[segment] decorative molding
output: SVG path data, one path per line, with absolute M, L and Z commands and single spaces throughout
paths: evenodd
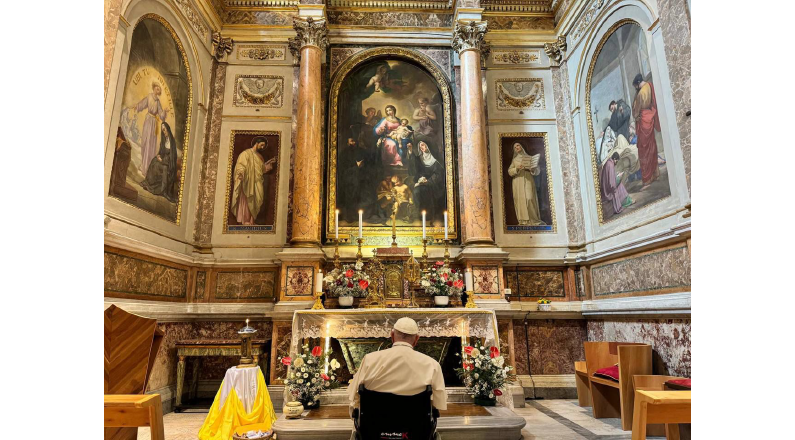
M 288 266 L 286 270 L 285 285 L 285 296 L 312 296 L 312 289 L 314 285 L 314 266 Z
M 279 108 L 283 107 L 284 87 L 284 77 L 271 75 L 235 75 L 235 82 L 233 104 L 236 107 Z
M 218 32 L 214 32 L 212 35 L 212 53 L 214 58 L 219 62 L 224 62 L 227 56 L 232 52 L 234 43 L 232 39 L 228 37 L 224 37 Z
M 589 317 L 612 315 L 691 315 L 691 292 L 680 292 L 676 293 L 648 296 L 616 298 L 582 301 L 582 315 Z
M 542 110 L 546 109 L 543 82 L 543 78 L 504 78 L 495 80 L 496 98 L 496 105 L 498 110 L 504 111 L 527 110 Z
M 270 7 L 270 8 L 277 7 L 275 8 L 293 7 L 301 3 L 299 0 L 225 0 L 226 6 L 228 9 L 237 8 L 243 8 L 248 9 Z
M 467 25 L 460 22 L 456 22 L 453 34 L 452 44 L 452 48 L 460 54 L 467 50 L 477 50 L 481 52 L 481 57 L 488 56 L 490 50 L 490 46 L 484 39 L 488 26 L 487 22 L 480 22 L 470 21 Z
M 249 60 L 270 61 L 285 61 L 287 46 L 285 45 L 237 45 L 237 58 L 240 60 L 251 59 Z
M 554 31 L 554 17 L 550 16 L 494 15 L 490 14 L 487 17 L 490 30 L 495 31 L 525 30 L 544 31 L 548 31 L 551 35 Z
M 360 27 L 365 26 L 376 27 L 382 30 L 385 27 L 418 28 L 440 28 L 449 28 L 453 23 L 453 15 L 439 12 L 398 12 L 388 11 L 384 12 L 366 11 L 334 10 L 336 11 L 328 11 L 328 17 L 329 25 L 340 26 Z
M 330 8 L 362 8 L 385 9 L 414 9 L 418 10 L 423 9 L 441 10 L 450 9 L 452 6 L 452 0 L 327 0 L 326 5 Z
M 566 36 L 559 36 L 556 42 L 552 43 L 545 43 L 544 46 L 545 53 L 548 55 L 553 65 L 559 65 L 563 58 L 564 53 L 567 49 Z
M 552 14 L 553 10 L 549 0 L 481 0 L 480 5 L 486 12 L 508 12 L 531 13 Z
M 540 50 L 496 50 L 492 52 L 492 59 L 493 63 L 502 65 L 509 64 L 536 64 L 540 62 Z
M 258 271 L 231 270 L 227 272 L 217 272 L 215 295 L 215 299 L 269 299 L 274 298 L 276 294 L 277 276 L 278 272 L 274 270 Z
M 208 33 L 208 29 L 200 15 L 194 8 L 190 1 L 191 0 L 175 0 L 179 8 L 188 20 L 195 31 L 204 38 L 206 38 Z
M 297 36 L 288 40 L 288 47 L 296 62 L 300 62 L 300 50 L 307 46 L 313 46 L 318 47 L 321 51 L 326 49 L 328 45 L 328 28 L 326 19 L 316 20 L 311 17 L 304 19 L 296 17 L 293 20 L 293 27 L 296 32 Z
M 572 43 L 576 43 L 589 27 L 598 12 L 605 3 L 605 0 L 593 0 L 588 8 L 576 24 L 572 33 L 571 34 Z
M 500 294 L 499 270 L 499 266 L 472 266 L 474 294 Z

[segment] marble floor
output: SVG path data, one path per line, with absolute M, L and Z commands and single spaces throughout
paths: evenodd
M 593 419 L 590 408 L 582 408 L 578 406 L 576 400 L 528 400 L 525 408 L 515 408 L 514 412 L 526 419 L 527 424 L 522 431 L 524 440 L 536 439 L 541 440 L 593 440 L 631 439 L 631 433 L 620 429 L 620 419 Z M 164 415 L 165 435 L 167 440 L 196 440 L 198 431 L 206 416 L 206 412 L 171 413 Z M 139 428 L 138 440 L 150 440 L 150 435 L 148 428 Z M 648 437 L 652 439 L 657 437 Z

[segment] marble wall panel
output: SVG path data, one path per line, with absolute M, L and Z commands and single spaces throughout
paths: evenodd
M 312 289 L 314 282 L 314 268 L 311 266 L 288 266 L 286 270 L 286 277 L 285 296 L 310 296 L 313 294 Z
M 685 169 L 685 173 L 688 191 L 691 189 L 691 118 L 685 114 L 691 109 L 691 18 L 686 0 L 659 0 L 660 24 L 664 43 L 666 60 L 669 73 L 677 124 Z
M 588 321 L 587 327 L 588 333 L 588 341 L 631 342 L 638 342 L 650 344 L 653 350 L 653 374 L 664 375 L 673 375 L 685 377 L 691 377 L 691 319 L 640 319 L 638 320 L 604 320 Z
M 612 262 L 598 264 L 591 267 L 591 275 L 595 299 L 602 297 L 636 296 L 643 295 L 668 293 L 690 290 L 691 276 L 690 254 L 685 243 L 666 249 L 648 252 L 635 256 Z
M 561 0 L 554 6 L 555 10 L 554 21 L 556 25 L 558 24 L 573 2 L 575 0 Z
M 501 354 L 504 358 L 509 365 L 510 363 L 512 349 L 510 344 L 511 322 L 510 320 L 498 320 L 499 348 Z
M 293 19 L 298 15 L 297 11 L 261 11 L 239 10 L 227 11 L 226 15 L 225 24 L 243 25 L 258 25 L 277 26 L 292 27 Z
M 198 271 L 197 273 L 195 289 L 195 300 L 203 300 L 205 296 L 206 285 L 207 273 L 206 271 Z
M 271 384 L 281 384 L 287 373 L 287 369 L 282 363 L 278 361 L 279 357 L 289 356 L 292 334 L 292 322 L 275 322 L 273 327 L 272 350 L 276 352 L 271 359 Z
M 210 245 L 212 233 L 215 192 L 217 180 L 221 130 L 227 65 L 214 62 L 213 67 L 213 74 L 211 80 L 211 93 L 205 140 L 203 147 L 198 194 L 196 218 L 194 230 L 194 240 L 201 245 Z
M 154 297 L 159 297 L 169 299 L 185 299 L 187 294 L 188 270 L 184 268 L 180 268 L 124 255 L 106 250 L 104 254 L 104 288 L 106 296 L 115 296 L 114 294 Z
M 118 25 L 122 2 L 122 0 L 105 0 L 104 5 L 104 92 L 106 96 L 115 48 Z
M 522 320 L 514 320 L 514 348 L 518 374 L 547 375 L 574 374 L 574 361 L 584 360 L 584 353 L 583 344 L 586 340 L 587 334 L 586 322 L 582 320 L 528 320 L 527 331 L 526 331 Z M 528 350 L 529 352 L 529 371 L 528 368 Z
M 560 67 L 551 68 L 552 82 L 558 133 L 558 144 L 560 153 L 561 173 L 563 178 L 564 194 L 564 204 L 566 216 L 566 228 L 570 245 L 579 245 L 585 243 L 585 224 L 582 197 L 577 158 L 577 148 L 574 137 L 574 129 L 571 118 L 571 99 L 568 85 L 569 81 L 566 62 Z
M 366 49 L 365 47 L 332 47 L 329 52 L 330 52 L 330 56 L 329 67 L 330 77 L 332 77 L 338 68 L 349 58 L 355 54 Z
M 328 11 L 327 15 L 329 25 L 360 26 L 397 27 L 450 28 L 453 24 L 453 14 L 410 12 L 383 12 L 371 13 L 355 11 Z
M 553 30 L 555 25 L 553 17 L 539 17 L 517 16 L 488 16 L 488 26 L 489 30 Z
M 544 297 L 553 298 L 557 297 L 561 298 L 565 297 L 564 280 L 564 272 L 559 270 L 539 271 L 517 271 L 518 285 L 518 291 L 511 294 L 521 297 Z
M 497 266 L 472 266 L 472 272 L 473 276 L 474 292 L 478 294 L 500 294 L 499 269 Z
M 277 277 L 278 273 L 275 271 L 242 271 L 217 272 L 215 299 L 265 299 L 274 298 L 276 294 Z

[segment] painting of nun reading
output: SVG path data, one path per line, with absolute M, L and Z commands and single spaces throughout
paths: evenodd
M 551 177 L 548 162 L 548 144 L 545 133 L 502 133 L 500 137 L 500 156 L 504 220 L 504 233 L 515 233 L 554 232 L 554 204 L 551 191 Z
M 116 136 L 115 149 L 109 191 L 110 196 L 174 223 L 179 223 L 184 170 L 186 166 L 187 143 L 190 120 L 190 74 L 182 46 L 168 23 L 157 15 L 149 14 L 137 23 L 133 33 L 119 125 Z

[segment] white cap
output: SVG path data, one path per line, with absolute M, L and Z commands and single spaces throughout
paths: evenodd
M 404 334 L 409 335 L 418 335 L 418 326 L 416 322 L 412 319 L 407 317 L 402 318 L 398 319 L 393 328 L 398 331 Z

